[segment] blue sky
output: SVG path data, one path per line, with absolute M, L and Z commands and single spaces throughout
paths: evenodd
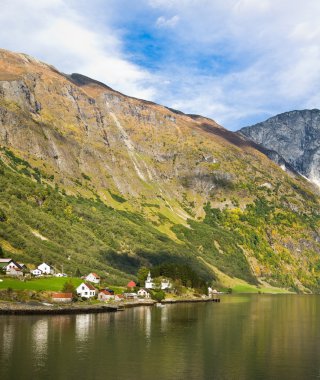
M 0 47 L 29 54 L 52 64 L 65 73 L 78 72 L 93 77 L 126 94 L 154 101 L 182 111 L 211 117 L 228 129 L 235 130 L 288 110 L 320 107 L 320 23 L 320 0 L 210 0 L 75 0 L 2 0 L 0 16 Z

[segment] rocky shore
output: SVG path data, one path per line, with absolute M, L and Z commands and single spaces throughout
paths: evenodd
M 142 306 L 154 306 L 157 302 L 153 300 L 141 300 L 139 301 L 132 301 L 120 303 L 100 304 L 79 304 L 75 303 L 63 305 L 59 304 L 53 304 L 37 302 L 0 302 L 0 315 L 47 315 L 70 314 L 100 313 L 111 312 L 115 312 L 130 308 Z M 161 304 L 185 303 L 208 302 L 220 302 L 219 298 L 174 298 L 170 299 L 162 300 Z

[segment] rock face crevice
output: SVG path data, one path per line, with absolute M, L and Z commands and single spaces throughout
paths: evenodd
M 242 128 L 239 132 L 246 137 L 268 149 L 275 151 L 298 172 L 320 187 L 320 110 L 316 109 L 309 110 L 293 111 L 280 114 L 265 121 L 248 127 Z

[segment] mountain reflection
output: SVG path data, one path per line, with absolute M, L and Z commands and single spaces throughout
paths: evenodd
M 278 296 L 254 295 L 252 296 L 225 296 L 219 304 L 191 304 L 167 305 L 162 308 L 141 307 L 117 313 L 92 315 L 33 317 L 0 317 L 0 380 L 15 379 L 90 379 L 118 378 L 123 379 L 217 379 L 314 379 L 319 375 L 320 361 L 320 296 Z

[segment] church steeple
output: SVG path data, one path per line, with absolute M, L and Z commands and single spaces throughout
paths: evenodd
M 148 289 L 152 289 L 153 287 L 153 282 L 150 271 L 149 272 L 147 278 L 145 282 L 145 288 Z

